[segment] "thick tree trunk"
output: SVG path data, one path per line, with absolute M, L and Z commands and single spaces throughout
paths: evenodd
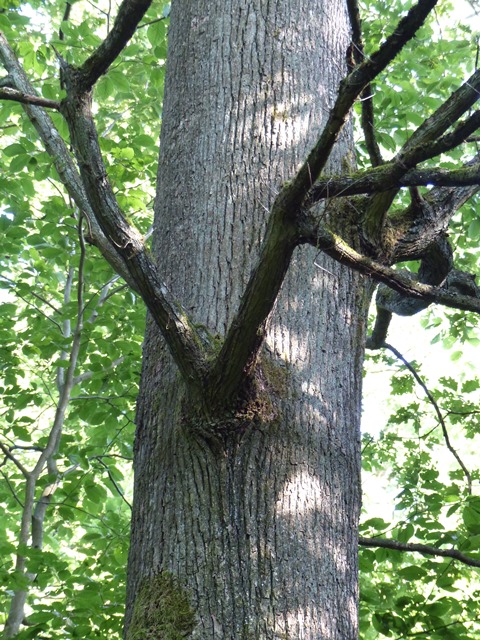
M 135 453 L 135 495 L 129 568 L 127 614 L 128 638 L 174 638 L 170 629 L 192 631 L 191 638 L 351 640 L 357 637 L 357 523 L 360 505 L 359 419 L 365 320 L 365 295 L 362 277 L 304 247 L 296 252 L 270 322 L 268 337 L 257 372 L 257 385 L 261 390 L 248 422 L 234 432 L 226 425 L 218 440 L 203 437 L 203 425 L 191 421 L 183 383 L 154 325 L 150 322 L 146 334 Z M 349 31 L 345 0 L 177 0 L 172 3 L 170 41 L 161 143 L 154 249 L 161 270 L 172 291 L 196 321 L 221 337 L 233 318 L 265 231 L 266 213 L 283 181 L 291 177 L 320 132 L 344 70 Z M 348 129 L 333 154 L 330 170 L 340 173 L 342 159 L 352 151 Z M 188 596 L 194 618 L 182 595 Z

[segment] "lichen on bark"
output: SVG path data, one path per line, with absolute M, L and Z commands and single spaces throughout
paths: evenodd
M 144 580 L 139 590 L 135 600 L 132 619 L 128 632 L 126 640 L 181 640 L 190 636 L 196 626 L 195 613 L 191 605 L 187 594 L 171 573 L 163 571 L 155 576 Z

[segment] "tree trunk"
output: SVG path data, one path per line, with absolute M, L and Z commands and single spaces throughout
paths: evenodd
M 179 638 L 191 632 L 191 638 L 352 640 L 357 637 L 357 524 L 360 506 L 360 404 L 366 304 L 364 278 L 309 248 L 297 248 L 269 324 L 268 336 L 256 370 L 256 399 L 247 412 L 215 427 L 218 437 L 213 439 L 211 426 L 193 418 L 182 380 L 153 322 L 147 324 L 135 451 L 135 494 L 128 585 L 126 638 Z M 345 69 L 345 57 L 350 38 L 345 0 L 175 0 L 172 5 L 153 250 L 168 286 L 196 321 L 221 339 L 233 317 L 260 248 L 268 210 L 282 183 L 293 175 L 321 130 Z M 352 148 L 351 129 L 347 127 L 332 156 L 328 171 L 339 173 Z M 336 225 L 351 243 L 348 215 Z

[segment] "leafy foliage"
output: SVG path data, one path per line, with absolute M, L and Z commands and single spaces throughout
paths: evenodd
M 1 566 L 0 570 L 2 618 L 6 618 L 14 589 L 29 587 L 29 625 L 17 638 L 108 638 L 121 637 L 129 531 L 132 471 L 133 413 L 139 378 L 144 317 L 144 305 L 113 273 L 94 247 L 87 247 L 83 275 L 79 270 L 81 255 L 78 233 L 78 213 L 70 201 L 33 128 L 16 102 L 1 102 L 0 119 L 4 144 L 0 159 L 0 225 L 2 234 L 0 342 L 2 375 L 0 428 L 1 462 L 0 504 L 4 514 L 0 527 Z M 97 118 L 103 150 L 119 200 L 138 228 L 146 233 L 150 225 L 157 157 L 166 47 L 168 5 L 157 5 L 113 69 L 102 79 L 96 91 Z M 23 5 L 8 3 L 0 15 L 0 28 L 10 37 L 32 81 L 40 88 L 44 98 L 62 98 L 56 51 L 71 62 L 81 62 L 106 34 L 116 5 L 93 6 L 80 2 L 73 5 L 68 21 L 61 22 L 66 4 L 34 2 Z M 42 527 L 42 549 L 17 543 L 25 496 L 25 473 L 32 471 L 49 439 L 72 350 L 73 332 L 78 317 L 77 288 L 83 288 L 83 325 L 79 358 L 58 449 L 41 473 L 35 486 L 34 506 L 38 515 L 45 499 L 48 509 Z M 24 557 L 33 583 L 14 569 L 17 553 Z M 52 115 L 63 136 L 68 135 L 60 117 Z
M 418 542 L 440 548 L 457 548 L 473 558 L 480 559 L 479 541 L 480 519 L 477 496 L 470 495 L 467 478 L 449 451 L 434 407 L 407 369 L 389 354 L 369 356 L 366 366 L 371 375 L 390 376 L 390 416 L 382 427 L 379 423 L 364 433 L 364 459 L 365 485 L 375 488 L 380 477 L 390 490 L 382 494 L 389 505 L 380 505 L 378 496 L 366 496 L 367 508 L 360 534 L 367 537 L 388 537 L 401 543 Z M 466 567 L 451 559 L 405 553 L 381 548 L 360 548 L 361 592 L 361 631 L 363 639 L 421 637 L 435 639 L 476 637 L 480 631 L 478 623 L 478 568 Z M 396 152 L 416 126 L 448 97 L 452 90 L 452 76 L 460 82 L 471 73 L 478 62 L 478 33 L 474 32 L 475 19 L 452 21 L 452 6 L 445 2 L 437 9 L 436 20 L 427 22 L 409 47 L 391 64 L 382 82 L 391 89 L 379 95 L 373 90 L 380 146 L 385 158 Z M 427 386 L 439 408 L 450 440 L 459 452 L 470 474 L 474 493 L 478 493 L 479 479 L 478 464 L 472 452 L 479 440 L 480 429 L 478 368 L 465 360 L 465 350 L 479 344 L 478 317 L 472 314 L 434 309 L 422 314 L 420 321 L 432 344 L 430 350 L 420 349 L 428 374 L 418 362 L 411 363 Z M 461 208 L 449 229 L 457 266 L 470 272 L 479 273 L 477 195 Z M 407 8 L 413 3 L 364 2 L 362 15 L 367 51 L 371 50 L 396 22 L 400 3 Z M 463 148 L 442 157 L 439 166 L 452 167 L 475 153 L 477 142 Z M 452 367 L 441 372 L 431 366 L 431 358 L 449 362 L 447 357 L 440 358 L 442 349 L 448 352 Z M 359 143 L 360 163 L 367 152 Z M 401 336 L 393 332 L 391 340 L 395 343 Z

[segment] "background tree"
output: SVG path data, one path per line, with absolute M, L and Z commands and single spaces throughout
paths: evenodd
M 136 479 L 127 617 L 130 637 L 194 631 L 199 637 L 357 637 L 356 535 L 359 506 L 359 429 L 361 369 L 370 281 L 354 273 L 358 270 L 389 285 L 377 294 L 378 317 L 368 346 L 383 348 L 391 312 L 412 314 L 434 301 L 478 312 L 479 304 L 475 281 L 453 266 L 445 231 L 460 206 L 478 190 L 478 166 L 473 152 L 465 166 L 443 169 L 442 159 L 469 139 L 474 145 L 479 113 L 470 111 L 478 97 L 478 73 L 431 92 L 432 104 L 400 130 L 397 103 L 389 111 L 395 122 L 375 137 L 370 84 L 375 78 L 397 88 L 397 76 L 379 77 L 405 46 L 421 50 L 412 38 L 437 3 L 419 1 L 365 57 L 356 5 L 276 2 L 267 8 L 254 3 L 174 4 L 156 207 L 152 261 L 141 235 L 126 221 L 122 206 L 146 232 L 147 217 L 133 211 L 149 201 L 137 182 L 139 169 L 153 173 L 148 117 L 158 120 L 158 60 L 165 57 L 165 15 L 146 15 L 150 3 L 123 2 L 106 40 L 99 39 L 91 22 L 72 28 L 70 10 L 66 10 L 57 43 L 64 94 L 59 93 L 58 78 L 43 78 L 53 60 L 51 50 L 30 42 L 17 52 L 25 67 L 42 78 L 43 97 L 38 97 L 17 56 L 2 37 L 3 98 L 22 103 L 58 172 L 52 175 L 47 155 L 36 154 L 31 128 L 14 103 L 8 116 L 22 135 L 5 150 L 11 170 L 23 173 L 10 198 L 16 217 L 2 221 L 15 251 L 29 213 L 19 200 L 32 193 L 32 178 L 61 180 L 73 205 L 73 216 L 58 195 L 39 206 L 50 215 L 57 210 L 64 225 L 61 237 L 54 222 L 34 221 L 37 236 L 8 280 L 20 295 L 50 308 L 44 320 L 58 345 L 48 341 L 31 351 L 57 368 L 58 401 L 43 438 L 32 445 L 22 402 L 42 404 L 43 393 L 24 395 L 13 375 L 8 393 L 15 422 L 2 447 L 6 460 L 26 481 L 13 596 L 5 633 L 12 638 L 22 622 L 29 583 L 39 581 L 48 562 L 77 599 L 79 580 L 70 567 L 40 551 L 46 508 L 60 485 L 70 507 L 73 495 L 89 511 L 107 497 L 86 471 L 107 468 L 110 488 L 120 493 L 112 456 L 128 455 L 128 444 L 111 435 L 91 439 L 79 456 L 75 442 L 60 438 L 74 388 L 102 392 L 107 377 L 130 369 L 138 350 L 118 323 L 97 324 L 108 303 L 119 319 L 138 293 L 150 310 L 137 424 Z M 68 264 L 62 300 L 51 280 L 38 294 L 39 251 L 49 236 L 65 250 L 50 252 L 57 264 Z M 360 96 L 366 152 L 373 169 L 354 173 L 353 142 L 348 114 Z M 85 240 L 96 245 L 135 293 L 119 300 L 114 278 L 100 275 L 96 258 L 88 279 Z M 426 627 L 435 613 L 414 620 L 414 599 L 406 615 L 376 613 L 377 632 Z M 119 419 L 130 398 L 118 402 L 81 404 L 83 413 L 69 412 L 73 420 L 103 425 L 112 405 Z M 88 572 L 81 574 L 85 607 L 72 607 L 81 618 L 100 598 L 116 615 L 119 601 L 88 580 Z M 56 621 L 38 605 L 25 638 L 45 627 L 76 626 L 68 613 Z M 465 539 L 471 546 L 477 520 L 475 499 L 464 502 Z M 105 99 L 106 109 L 96 117 L 100 138 L 92 117 L 91 89 L 99 83 L 94 96 Z M 24 19 L 16 12 L 3 15 L 7 35 L 14 36 Z M 144 94 L 143 113 L 126 126 L 122 115 Z M 417 275 L 391 270 L 392 263 L 421 260 Z M 108 336 L 119 357 L 99 356 L 97 341 Z M 472 493 L 472 476 L 457 454 L 466 483 L 455 495 Z M 107 608 L 92 625 L 98 636 L 111 618 Z M 94 637 L 84 619 L 74 633 Z M 126 106 L 122 114 L 111 114 L 113 98 Z M 74 41 L 92 49 L 88 57 L 72 48 Z M 407 87 L 428 83 L 418 71 Z M 79 285 L 74 306 L 70 303 L 72 279 Z M 144 32 L 152 48 L 137 65 L 145 43 Z M 385 527 L 379 521 L 366 523 L 370 533 Z M 414 534 L 404 527 L 395 546 Z M 61 135 L 76 154 L 79 174 Z M 436 607 L 439 621 L 453 607 Z M 9 349 L 11 372 L 19 351 Z M 60 111 L 52 122 L 43 109 Z M 387 163 L 381 158 L 387 148 L 394 154 Z M 475 220 L 469 219 L 469 233 L 475 238 Z M 35 265 L 30 280 L 24 262 Z M 452 556 L 476 564 L 458 551 Z M 410 187 L 410 201 L 399 189 Z M 420 185 L 437 185 L 420 194 Z M 117 526 L 103 517 L 102 526 Z M 109 30 L 110 13 L 102 17 Z

